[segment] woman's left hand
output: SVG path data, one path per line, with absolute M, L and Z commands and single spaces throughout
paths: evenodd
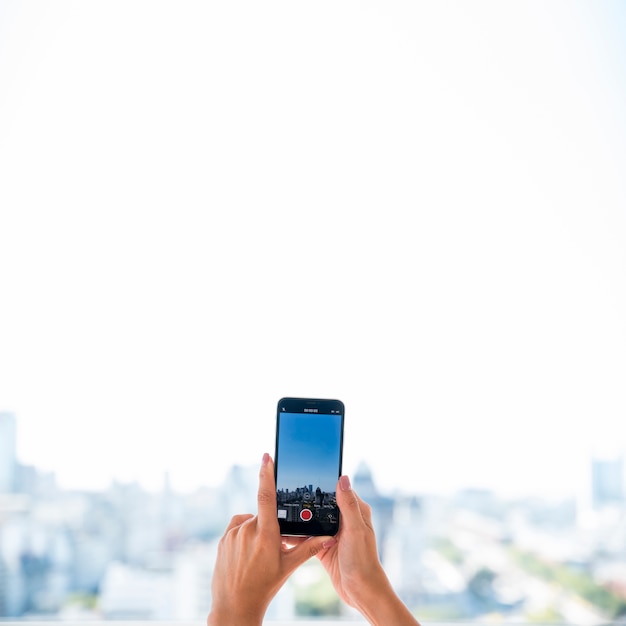
M 297 541 L 295 546 L 289 548 L 281 536 L 277 515 L 276 491 L 274 475 L 274 464 L 267 452 L 263 457 L 259 478 L 258 503 L 258 515 L 245 514 L 234 516 L 220 541 L 212 583 L 212 607 L 207 620 L 207 626 L 260 626 L 270 601 L 295 569 L 324 548 L 334 544 L 335 539 L 331 537 L 314 537 Z

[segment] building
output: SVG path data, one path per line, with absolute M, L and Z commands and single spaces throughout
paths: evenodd
M 0 493 L 11 493 L 15 491 L 16 471 L 17 466 L 16 451 L 16 423 L 15 414 L 8 412 L 0 412 Z
M 624 465 L 622 457 L 610 459 L 592 459 L 591 478 L 592 500 L 593 507 L 597 509 L 609 505 L 620 505 L 625 503 L 624 482 Z
M 372 512 L 372 519 L 378 542 L 379 559 L 385 564 L 385 558 L 384 549 L 388 533 L 391 528 L 393 520 L 394 503 L 394 499 L 380 494 L 374 482 L 370 468 L 367 464 L 361 463 L 358 467 L 353 479 L 354 488 L 361 498 L 371 506 Z

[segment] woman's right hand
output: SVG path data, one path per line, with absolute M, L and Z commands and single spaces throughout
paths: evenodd
M 346 603 L 360 611 L 372 625 L 394 624 L 396 626 L 414 626 L 419 624 L 399 598 L 391 586 L 379 560 L 375 535 L 372 523 L 371 507 L 361 499 L 351 487 L 348 476 L 342 476 L 338 481 L 336 493 L 337 501 L 341 514 L 340 529 L 334 541 L 327 541 L 317 556 L 327 571 L 338 594 Z

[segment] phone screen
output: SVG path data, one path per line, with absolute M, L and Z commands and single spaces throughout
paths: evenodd
M 341 472 L 344 414 L 344 404 L 337 400 L 325 400 L 290 398 L 284 398 L 278 403 L 275 462 L 277 497 L 277 513 L 282 535 L 335 535 L 339 525 L 339 510 L 336 503 L 336 485 Z

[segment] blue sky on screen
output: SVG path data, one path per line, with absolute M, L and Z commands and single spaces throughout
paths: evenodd
M 280 414 L 280 433 L 278 454 L 277 489 L 288 489 L 292 491 L 299 487 L 313 485 L 313 489 L 319 487 L 325 492 L 334 492 L 339 474 L 339 463 L 341 428 L 341 416 L 318 414 L 313 415 L 290 413 L 285 412 Z

